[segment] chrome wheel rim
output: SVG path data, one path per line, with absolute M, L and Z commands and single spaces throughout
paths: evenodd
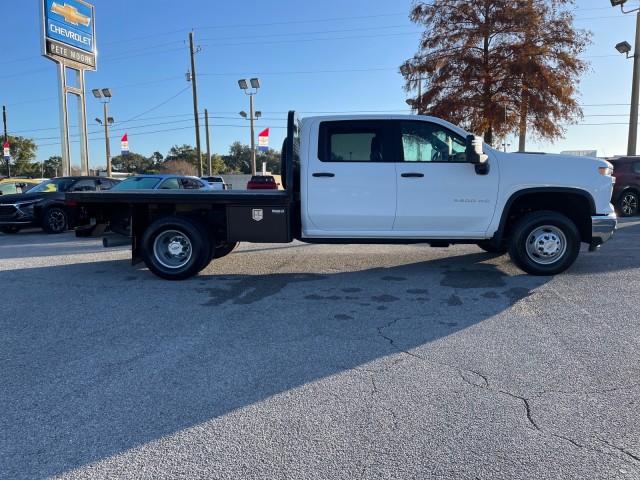
M 176 230 L 168 230 L 159 235 L 155 240 L 153 246 L 153 253 L 158 262 L 165 267 L 171 269 L 179 268 L 188 263 L 192 256 L 193 249 L 192 244 L 188 237 L 181 232 Z
M 565 254 L 567 246 L 567 240 L 562 230 L 557 227 L 550 225 L 543 225 L 535 229 L 528 235 L 526 243 L 526 252 L 528 257 L 534 262 L 538 264 L 545 265 L 551 264 L 558 261 Z
M 630 215 L 634 214 L 637 210 L 638 206 L 638 200 L 636 196 L 628 194 L 623 197 L 621 204 L 621 209 L 624 215 Z
M 59 231 L 64 229 L 66 224 L 66 219 L 64 213 L 60 211 L 52 211 L 49 216 L 49 224 L 50 228 L 54 231 Z

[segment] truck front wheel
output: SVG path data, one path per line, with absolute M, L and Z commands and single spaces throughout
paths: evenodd
M 210 257 L 209 237 L 205 228 L 198 222 L 188 218 L 178 217 L 165 217 L 154 222 L 146 230 L 142 239 L 142 256 L 146 265 L 153 273 L 162 278 L 170 280 L 181 280 L 195 275 L 205 267 Z
M 538 211 L 529 213 L 517 221 L 512 230 L 508 245 L 508 252 L 511 259 L 517 266 L 527 273 L 535 275 L 553 275 L 561 273 L 573 264 L 579 252 L 580 244 L 580 237 L 576 226 L 569 218 L 562 214 L 552 211 Z

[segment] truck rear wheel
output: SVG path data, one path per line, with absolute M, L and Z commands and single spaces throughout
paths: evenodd
M 573 222 L 564 215 L 553 211 L 538 211 L 529 213 L 517 221 L 513 228 L 508 245 L 508 252 L 511 259 L 517 266 L 529 274 L 538 275 L 554 275 L 562 272 L 573 264 L 579 252 L 580 244 L 580 237 L 577 228 Z
M 142 239 L 142 256 L 146 265 L 153 273 L 162 278 L 170 280 L 179 280 L 191 277 L 201 271 L 208 263 L 210 256 L 210 250 L 209 237 L 205 228 L 199 222 L 183 217 L 165 217 L 154 222 L 146 230 Z
M 227 242 L 229 243 L 220 244 L 216 245 L 213 254 L 213 259 L 221 258 L 229 254 L 238 246 L 239 242 Z

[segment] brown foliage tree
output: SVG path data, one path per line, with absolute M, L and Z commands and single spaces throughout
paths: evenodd
M 580 75 L 587 70 L 589 64 L 577 58 L 589 42 L 590 32 L 572 29 L 573 17 L 566 7 L 574 0 L 443 0 L 436 2 L 415 0 L 410 17 L 412 21 L 425 26 L 417 54 L 399 67 L 406 80 L 405 90 L 410 91 L 421 81 L 421 96 L 412 100 L 413 107 L 420 113 L 438 116 L 476 132 L 482 132 L 487 143 L 493 143 L 495 136 L 502 137 L 518 128 L 520 134 L 526 132 L 527 126 L 538 137 L 551 140 L 562 136 L 565 131 L 559 122 L 574 123 L 583 114 L 575 98 Z
M 196 166 L 184 160 L 165 160 L 159 169 L 159 173 L 169 174 L 188 175 L 194 176 L 197 175 L 197 170 Z

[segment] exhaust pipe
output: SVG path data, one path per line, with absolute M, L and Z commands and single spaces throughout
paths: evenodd
M 122 246 L 132 246 L 132 238 L 128 236 L 118 235 L 117 236 L 107 237 L 103 237 L 103 246 L 106 248 Z

